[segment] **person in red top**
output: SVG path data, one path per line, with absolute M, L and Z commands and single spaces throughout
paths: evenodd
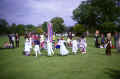
M 38 40 L 38 35 L 36 33 L 35 37 L 35 40 Z

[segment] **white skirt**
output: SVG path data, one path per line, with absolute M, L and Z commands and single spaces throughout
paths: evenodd
M 27 45 L 24 49 L 25 53 L 26 51 L 29 52 L 30 52 L 30 47 L 27 47 Z
M 72 52 L 77 52 L 78 48 L 77 46 L 72 46 Z
M 35 45 L 34 50 L 35 51 L 40 51 L 40 49 L 39 45 Z
M 62 55 L 68 55 L 69 51 L 67 49 L 64 45 L 61 45 L 60 48 L 60 55 L 64 56 Z

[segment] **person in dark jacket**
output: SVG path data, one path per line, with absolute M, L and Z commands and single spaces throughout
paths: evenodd
M 10 46 L 10 48 L 14 48 L 14 44 L 13 37 L 10 33 L 8 36 L 9 40 Z
M 111 53 L 112 44 L 111 39 L 111 33 L 107 33 L 107 37 L 106 44 L 107 42 L 106 51 L 106 55 L 109 56 L 111 55 Z
M 119 36 L 118 32 L 115 32 L 114 37 L 114 44 L 115 48 L 119 48 L 118 47 Z
M 101 44 L 104 49 L 105 42 L 105 38 L 104 34 L 101 34 Z
M 19 48 L 19 40 L 20 38 L 17 32 L 15 35 L 15 37 L 16 47 Z
M 72 41 L 72 32 L 69 32 L 68 35 L 68 39 L 69 37 Z

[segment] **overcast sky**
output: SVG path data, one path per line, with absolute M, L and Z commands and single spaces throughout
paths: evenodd
M 65 23 L 67 26 L 74 25 L 75 22 L 73 21 L 71 17 L 72 16 L 72 12 L 76 7 L 77 9 L 78 5 L 82 2 L 80 1 L 85 1 L 83 0 L 0 0 L 0 18 L 6 19 L 11 25 L 11 23 L 22 24 L 31 24 L 38 25 L 44 22 L 45 21 L 50 21 L 51 18 L 58 16 L 58 17 L 62 17 L 64 19 Z

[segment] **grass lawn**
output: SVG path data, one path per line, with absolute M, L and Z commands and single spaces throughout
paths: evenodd
M 106 56 L 105 53 L 105 49 L 95 48 L 94 46 L 94 42 L 93 38 L 87 38 L 88 45 L 87 52 L 89 54 L 82 56 L 81 56 L 79 52 L 77 55 L 72 55 L 72 53 L 68 56 L 55 56 L 51 57 L 43 56 L 38 56 L 38 58 L 36 58 L 33 56 L 25 56 L 22 54 L 24 46 L 24 42 L 23 38 L 21 38 L 20 43 L 20 48 L 10 49 L 0 49 L 0 79 L 120 79 L 120 53 L 119 53 L 114 49 L 112 49 L 112 56 Z M 8 40 L 7 37 L 3 36 L 4 37 L 0 37 L 0 45 L 1 47 L 3 43 Z M 41 52 L 45 55 L 47 55 L 47 51 L 43 50 Z M 59 51 L 60 50 L 56 50 L 57 54 Z M 71 48 L 70 51 L 71 52 Z M 33 51 L 32 53 L 34 53 Z

